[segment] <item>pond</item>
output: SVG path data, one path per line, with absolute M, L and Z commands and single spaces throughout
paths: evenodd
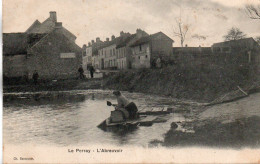
M 172 122 L 184 121 L 186 119 L 180 114 L 170 114 L 166 116 L 168 120 L 166 123 L 157 123 L 147 127 L 138 127 L 130 130 L 118 129 L 111 131 L 104 131 L 98 128 L 97 125 L 110 116 L 110 112 L 115 109 L 106 105 L 106 100 L 116 103 L 116 98 L 112 95 L 112 91 L 96 90 L 85 90 L 83 91 L 44 92 L 24 93 L 5 93 L 3 99 L 3 131 L 4 143 L 15 144 L 23 143 L 40 144 L 60 146 L 78 145 L 81 146 L 89 144 L 110 144 L 119 146 L 120 145 L 132 145 L 149 146 L 149 142 L 155 139 L 162 140 L 165 134 L 170 128 Z M 187 108 L 192 105 L 181 105 L 180 101 L 174 100 L 169 98 L 143 94 L 123 92 L 126 97 L 135 102 L 140 110 L 150 110 L 154 108 L 163 108 L 169 106 L 183 107 Z

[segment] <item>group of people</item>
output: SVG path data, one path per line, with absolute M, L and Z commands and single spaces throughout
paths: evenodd
M 36 86 L 38 83 L 39 75 L 37 70 L 35 70 L 32 76 L 33 82 Z M 83 68 L 82 67 L 81 65 L 80 68 L 78 70 L 79 74 L 79 78 L 81 79 L 85 79 L 84 72 Z M 92 78 L 94 78 L 94 74 L 95 70 L 93 66 L 89 66 L 88 69 L 90 72 L 91 79 Z
M 78 70 L 79 74 L 79 78 L 81 79 L 85 79 L 84 70 L 82 66 L 80 66 Z M 94 78 L 94 74 L 95 70 L 93 66 L 88 66 L 87 69 L 89 70 L 91 78 Z

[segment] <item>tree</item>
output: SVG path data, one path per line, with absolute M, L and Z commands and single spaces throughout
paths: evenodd
M 248 16 L 252 19 L 260 19 L 260 5 L 256 6 L 252 5 L 246 5 L 245 9 L 246 7 L 246 12 Z
M 173 32 L 174 32 L 174 36 L 176 36 L 180 38 L 181 46 L 183 47 L 185 39 L 186 39 L 186 35 L 189 29 L 190 25 L 188 24 L 184 24 L 182 21 L 181 17 L 178 19 L 176 19 L 176 23 L 177 27 L 175 28 Z
M 245 34 L 239 29 L 235 27 L 232 27 L 228 32 L 228 34 L 224 36 L 223 36 L 225 40 L 226 41 L 235 40 L 242 39 L 246 37 L 246 34 Z

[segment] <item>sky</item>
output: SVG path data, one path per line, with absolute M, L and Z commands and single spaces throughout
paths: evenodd
M 245 8 L 246 4 L 260 5 L 260 0 L 3 0 L 3 33 L 18 32 L 24 32 L 37 19 L 42 22 L 49 17 L 49 11 L 57 11 L 57 20 L 63 23 L 63 26 L 77 36 L 76 43 L 81 46 L 98 37 L 104 40 L 112 35 L 119 36 L 120 31 L 135 33 L 137 28 L 144 29 L 149 35 L 160 31 L 164 33 L 174 40 L 174 47 L 180 46 L 180 39 L 173 33 L 177 31 L 177 21 L 181 20 L 183 26 L 189 27 L 184 44 L 191 46 L 210 46 L 214 43 L 223 41 L 223 36 L 233 27 L 237 27 L 249 37 L 253 37 L 260 36 L 260 20 L 255 20 L 251 19 L 246 15 Z

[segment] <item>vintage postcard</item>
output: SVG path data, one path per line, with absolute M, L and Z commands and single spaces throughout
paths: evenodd
M 2 0 L 2 43 L 3 131 L 3 163 L 260 163 L 260 157 L 260 0 L 254 0 L 55 0 Z

